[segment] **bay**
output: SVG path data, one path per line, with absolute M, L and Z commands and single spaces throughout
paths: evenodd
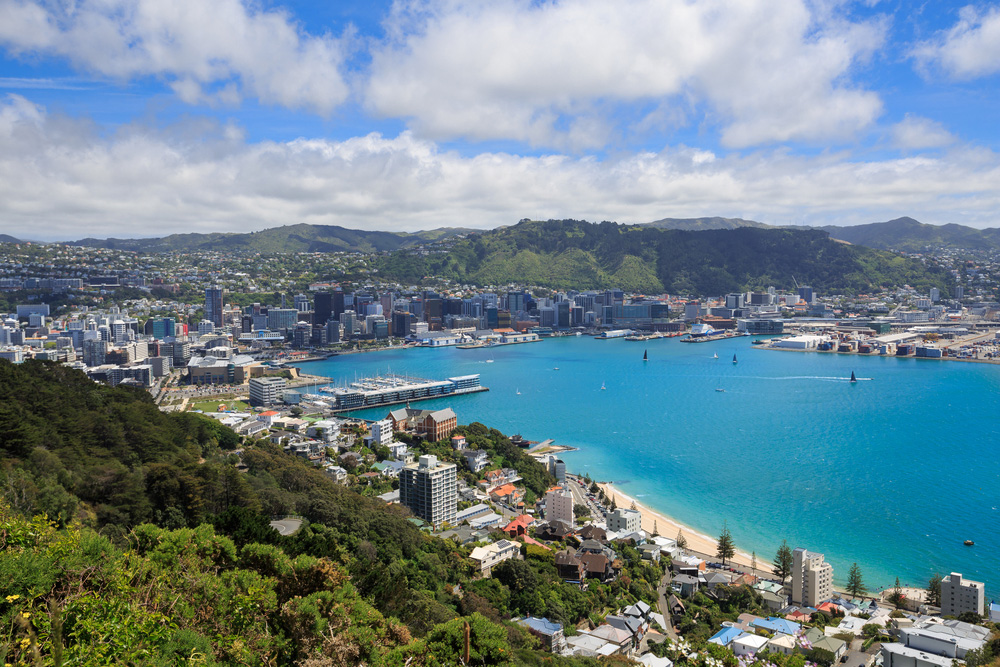
M 301 365 L 304 371 L 341 381 L 388 371 L 435 379 L 478 372 L 490 392 L 417 403 L 421 407 L 452 406 L 461 423 L 480 422 L 508 433 L 580 448 L 564 455 L 569 470 L 618 484 L 624 492 L 707 535 L 718 535 L 725 520 L 739 548 L 770 562 L 781 540 L 823 553 L 834 566 L 836 583 L 845 584 L 850 563 L 858 562 L 869 590 L 891 585 L 897 576 L 904 585 L 924 586 L 932 574 L 955 572 L 987 583 L 987 600 L 998 591 L 1000 558 L 1000 366 L 943 361 L 755 350 L 749 337 L 694 345 L 670 339 L 640 342 L 564 336 L 537 343 L 472 350 L 422 348 L 347 355 Z M 384 408 L 352 413 L 369 419 L 385 417 Z M 861 381 L 847 382 L 853 370 Z

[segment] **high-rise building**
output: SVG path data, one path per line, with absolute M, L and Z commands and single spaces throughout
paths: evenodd
M 215 327 L 223 327 L 224 310 L 223 295 L 223 291 L 221 287 L 215 286 L 206 289 L 204 310 L 205 314 L 205 319 L 213 323 Z
M 814 607 L 833 596 L 832 582 L 833 566 L 824 561 L 824 555 L 806 550 L 800 547 L 793 550 L 792 589 L 792 603 L 801 605 Z
M 455 524 L 457 509 L 457 467 L 453 464 L 440 463 L 435 455 L 425 455 L 420 457 L 417 463 L 409 464 L 401 469 L 399 487 L 401 504 L 409 508 L 414 514 L 437 527 L 445 523 Z
M 285 378 L 279 377 L 258 377 L 249 380 L 249 401 L 250 405 L 255 407 L 268 405 L 276 402 L 280 393 L 286 388 L 287 384 Z
M 547 492 L 545 496 L 545 517 L 549 522 L 556 521 L 560 521 L 568 528 L 574 528 L 574 507 L 572 495 L 568 490 L 562 487 L 555 487 Z
M 316 292 L 313 305 L 314 315 L 313 322 L 324 326 L 333 315 L 334 301 L 332 292 Z
M 378 421 L 374 421 L 371 425 L 371 433 L 373 445 L 387 445 L 392 442 L 393 434 L 393 423 L 391 419 L 386 418 Z
M 941 614 L 947 616 L 958 616 L 965 612 L 972 612 L 981 616 L 985 613 L 985 605 L 984 584 L 980 582 L 964 579 L 961 574 L 952 572 L 949 576 L 944 577 L 941 582 Z

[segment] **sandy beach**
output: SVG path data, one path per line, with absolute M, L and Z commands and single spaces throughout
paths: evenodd
M 599 483 L 599 486 L 610 499 L 614 498 L 617 506 L 627 508 L 633 505 L 642 513 L 642 529 L 651 534 L 655 526 L 659 534 L 665 537 L 675 538 L 679 529 L 687 540 L 687 552 L 700 557 L 704 557 L 714 561 L 718 560 L 715 556 L 717 548 L 716 538 L 704 534 L 661 513 L 657 512 L 615 487 L 613 483 Z M 770 574 L 773 554 L 765 555 L 757 554 L 756 571 L 760 574 Z M 736 555 L 730 562 L 744 566 L 749 570 L 752 558 L 751 554 L 742 550 L 736 544 Z

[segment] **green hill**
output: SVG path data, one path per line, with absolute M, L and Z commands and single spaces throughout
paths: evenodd
M 617 287 L 631 291 L 711 295 L 770 286 L 789 290 L 797 282 L 826 292 L 863 291 L 908 284 L 918 288 L 936 286 L 945 294 L 950 283 L 945 270 L 887 252 L 832 241 L 824 230 L 743 227 L 702 231 L 659 229 L 646 225 L 622 225 L 610 222 L 592 223 L 573 220 L 523 221 L 513 226 L 475 234 L 457 241 L 440 253 L 397 251 L 379 260 L 380 275 L 415 283 L 429 276 L 482 285 L 521 283 L 560 289 L 597 289 Z
M 888 249 L 909 252 L 924 252 L 941 248 L 960 249 L 995 250 L 1000 249 L 1000 228 L 977 229 L 956 224 L 936 225 L 925 224 L 909 217 L 902 217 L 890 221 L 845 227 L 829 226 L 820 228 L 829 233 L 832 238 L 843 240 L 853 244 L 879 249 Z
M 336 226 L 296 224 L 247 233 L 176 234 L 160 238 L 136 239 L 102 239 L 88 238 L 71 242 L 67 245 L 149 252 L 190 251 L 239 251 L 273 253 L 302 252 L 335 252 L 339 251 L 380 252 L 402 249 L 466 234 L 471 230 L 455 228 L 443 228 L 413 233 L 354 230 Z
M 701 231 L 725 229 L 736 229 L 744 227 L 763 228 L 773 228 L 769 225 L 754 221 L 737 218 L 708 217 L 686 219 L 666 218 L 647 223 L 646 226 L 662 229 L 675 229 L 689 231 Z

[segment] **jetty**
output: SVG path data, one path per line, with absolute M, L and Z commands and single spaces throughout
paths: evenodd
M 333 412 L 346 412 L 374 407 L 392 405 L 488 391 L 487 387 L 480 385 L 480 374 L 453 377 L 438 381 L 400 375 L 391 375 L 363 378 L 339 387 L 329 386 L 323 387 L 318 390 L 334 399 Z

